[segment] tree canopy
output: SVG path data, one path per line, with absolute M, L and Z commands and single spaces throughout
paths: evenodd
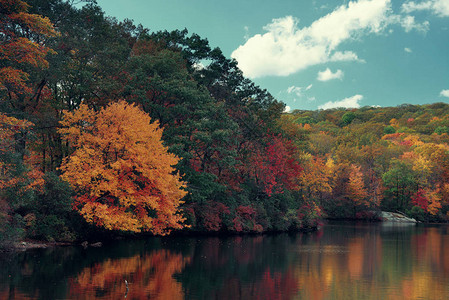
M 151 118 L 136 106 L 121 101 L 109 105 L 97 112 L 82 104 L 77 110 L 65 113 L 61 121 L 62 127 L 59 131 L 75 150 L 71 155 L 65 158 L 61 166 L 62 178 L 70 183 L 80 195 L 76 197 L 74 205 L 79 212 L 88 222 L 110 229 L 138 232 L 147 231 L 157 234 L 167 234 L 170 230 L 182 228 L 183 219 L 178 209 L 186 193 L 184 184 L 173 167 L 179 161 L 176 156 L 167 152 L 167 148 L 161 144 L 162 131 L 156 122 L 152 122 Z

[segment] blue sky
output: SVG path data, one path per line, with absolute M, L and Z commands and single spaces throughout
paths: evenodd
M 338 107 L 393 106 L 405 103 L 420 104 L 439 102 L 449 102 L 449 0 L 396 1 L 392 0 L 326 0 L 229 0 L 225 1 L 211 0 L 96 0 L 107 15 L 120 19 L 132 19 L 153 31 L 164 30 L 184 29 L 208 39 L 212 47 L 219 47 L 227 57 L 235 58 L 245 75 L 287 105 L 289 109 L 313 109 Z

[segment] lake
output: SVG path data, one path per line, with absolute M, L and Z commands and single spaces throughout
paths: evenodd
M 149 238 L 145 240 L 119 241 L 109 243 L 100 248 L 84 248 L 79 246 L 32 250 L 5 256 L 0 261 L 0 299 L 328 299 L 449 299 L 449 226 L 404 225 L 390 226 L 378 223 L 329 222 L 316 232 L 306 233 L 221 237 L 181 237 Z M 125 280 L 129 282 L 127 291 Z

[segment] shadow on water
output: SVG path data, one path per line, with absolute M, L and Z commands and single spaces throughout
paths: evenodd
M 223 237 L 174 237 L 112 242 L 100 248 L 65 247 L 23 252 L 4 257 L 0 261 L 0 299 L 125 299 L 203 299 L 396 299 L 445 299 L 449 297 L 449 234 L 447 226 L 389 226 L 379 223 L 330 222 L 317 232 L 309 233 Z

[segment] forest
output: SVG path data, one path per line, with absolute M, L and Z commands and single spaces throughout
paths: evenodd
M 73 242 L 95 236 L 144 233 L 166 235 L 175 232 L 259 233 L 315 228 L 322 218 L 378 220 L 380 210 L 399 211 L 424 222 L 447 222 L 449 218 L 449 105 L 444 103 L 417 105 L 404 104 L 397 107 L 363 107 L 359 109 L 340 109 L 284 112 L 284 104 L 243 76 L 235 61 L 225 57 L 219 48 L 212 48 L 206 39 L 185 30 L 153 32 L 129 20 L 119 21 L 106 15 L 94 1 L 83 1 L 82 5 L 62 0 L 0 0 L 0 238 L 3 246 L 22 239 Z

